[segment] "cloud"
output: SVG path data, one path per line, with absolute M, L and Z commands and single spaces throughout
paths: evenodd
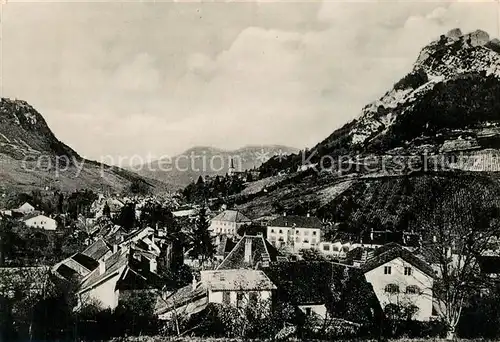
M 262 3 L 116 4 L 104 3 L 24 5 L 13 3 L 5 13 L 4 38 L 4 88 L 6 95 L 22 97 L 41 110 L 58 137 L 84 154 L 97 158 L 103 154 L 174 154 L 197 144 L 230 148 L 259 143 L 281 143 L 300 147 L 311 146 L 330 134 L 333 130 L 359 114 L 362 107 L 380 96 L 410 70 L 422 47 L 450 29 L 460 27 L 464 32 L 482 28 L 494 36 L 498 36 L 497 3 L 459 2 L 358 2 L 328 1 L 321 3 Z

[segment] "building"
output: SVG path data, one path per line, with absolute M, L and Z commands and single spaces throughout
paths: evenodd
M 24 215 L 30 214 L 34 212 L 35 211 L 35 207 L 30 204 L 31 203 L 26 202 L 23 204 L 18 208 L 13 211 L 15 211 Z
M 161 287 L 161 281 L 156 272 L 156 259 L 151 257 L 142 251 L 127 247 L 123 247 L 111 256 L 105 261 L 98 262 L 98 266 L 83 279 L 77 292 L 78 304 L 78 308 L 89 303 L 96 303 L 102 308 L 115 309 L 118 305 L 119 299 L 121 295 L 130 291 L 148 291 Z
M 267 229 L 267 236 L 270 242 L 277 248 L 286 247 L 290 247 L 295 253 L 302 249 L 316 248 L 321 241 L 322 222 L 317 217 L 313 217 L 309 215 L 305 216 L 287 216 L 285 215 L 277 218 L 269 222 Z
M 211 221 L 210 229 L 214 235 L 227 234 L 225 235 L 233 236 L 237 235 L 238 230 L 241 226 L 252 223 L 250 219 L 238 211 L 234 210 L 226 210 L 214 217 Z
M 400 245 L 394 244 L 389 244 L 375 250 L 373 257 L 367 260 L 361 267 L 367 281 L 372 284 L 373 288 L 382 308 L 390 304 L 401 305 L 414 305 L 418 309 L 414 318 L 421 321 L 427 321 L 432 317 L 434 272 L 431 266 Z
M 23 221 L 27 227 L 42 229 L 46 230 L 53 231 L 57 229 L 57 221 L 51 218 L 44 215 L 37 215 L 35 216 L 23 219 Z
M 234 306 L 240 308 L 259 303 L 268 304 L 266 311 L 270 309 L 273 291 L 277 289 L 276 287 L 266 274 L 262 270 L 236 269 L 230 270 L 201 271 L 201 279 L 198 283 L 194 278 L 192 284 L 178 290 L 165 298 L 161 296 L 157 298 L 157 302 L 155 306 L 155 312 L 160 319 L 168 320 L 180 316 L 186 318 L 205 309 L 208 303 L 215 303 Z
M 272 262 L 282 260 L 287 260 L 262 236 L 245 236 L 240 239 L 236 245 L 217 268 L 217 270 L 230 269 L 254 269 L 258 267 L 267 267 L 271 261 Z

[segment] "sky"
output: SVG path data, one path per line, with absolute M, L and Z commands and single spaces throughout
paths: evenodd
M 457 26 L 466 32 L 481 28 L 494 37 L 499 37 L 499 2 L 333 1 L 286 2 L 282 1 L 196 2 L 131 1 L 125 2 L 101 1 L 37 1 L 7 0 L 2 9 L 1 96 L 26 100 L 42 114 L 57 137 L 85 157 L 100 160 L 137 155 L 150 159 L 176 154 L 195 146 L 210 146 L 229 149 L 258 144 L 283 144 L 299 148 L 312 147 L 345 123 L 359 115 L 362 107 L 380 97 L 410 70 L 422 47 Z

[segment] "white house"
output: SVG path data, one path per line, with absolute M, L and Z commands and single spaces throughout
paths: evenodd
M 249 224 L 253 221 L 238 211 L 234 210 L 225 210 L 225 211 L 214 217 L 211 221 L 210 229 L 213 235 L 217 235 L 224 234 L 231 236 L 237 235 L 238 229 L 245 224 Z
M 264 272 L 260 270 L 242 269 L 233 269 L 227 270 L 201 271 L 201 282 L 206 284 L 208 292 L 208 302 L 233 305 L 238 307 L 255 304 L 259 301 L 271 300 L 272 296 L 272 291 L 277 289 L 273 283 Z
M 269 222 L 267 229 L 267 238 L 276 248 L 285 247 L 291 247 L 294 252 L 297 252 L 301 249 L 307 249 L 316 248 L 321 241 L 321 236 L 322 222 L 317 217 L 305 216 L 288 216 L 284 215 Z
M 20 208 L 15 209 L 16 212 L 21 213 L 24 215 L 26 215 L 34 212 L 35 210 L 34 206 L 27 202 L 26 202 L 19 207 Z
M 361 267 L 367 281 L 372 284 L 375 293 L 383 309 L 389 304 L 404 305 L 414 305 L 418 309 L 414 318 L 421 321 L 427 321 L 432 317 L 433 298 L 433 294 L 432 290 L 434 278 L 434 271 L 428 264 L 397 244 L 391 244 L 386 248 L 383 246 L 376 250 L 374 256 L 370 259 Z
M 33 228 L 37 228 L 47 230 L 56 230 L 57 228 L 57 221 L 51 218 L 44 215 L 38 215 L 24 220 L 23 222 L 29 227 Z

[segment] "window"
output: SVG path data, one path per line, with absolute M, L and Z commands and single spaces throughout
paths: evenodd
M 406 287 L 406 293 L 409 294 L 420 294 L 420 290 L 418 286 L 414 285 L 410 285 Z
M 271 233 L 274 233 L 274 229 L 271 229 Z
M 316 239 L 314 238 L 311 239 L 312 244 L 316 244 Z
M 258 294 L 255 292 L 251 292 L 249 296 L 249 301 L 251 305 L 256 305 L 258 302 Z
M 239 292 L 241 293 L 237 293 L 236 300 L 237 307 L 241 307 L 243 304 L 243 293 Z
M 316 236 L 317 234 L 316 230 L 315 232 L 314 230 L 312 233 L 313 236 Z
M 308 236 L 309 235 L 309 231 L 307 230 L 305 230 L 304 233 L 305 236 Z
M 304 239 L 303 243 L 309 243 L 309 240 L 308 239 Z
M 324 245 L 323 248 L 324 251 L 329 251 L 330 249 L 330 245 Z
M 223 291 L 223 304 L 225 304 L 229 305 L 230 303 L 230 292 L 228 291 Z
M 312 310 L 311 312 L 311 308 L 307 308 L 305 309 L 306 313 L 307 316 L 311 316 Z
M 404 267 L 404 275 L 410 276 L 412 274 L 412 270 L 411 267 Z
M 390 274 L 391 274 L 391 266 L 384 266 L 384 273 L 385 275 Z
M 284 232 L 280 229 L 279 232 L 281 234 Z
M 399 286 L 396 284 L 387 284 L 385 288 L 385 292 L 392 294 L 399 293 Z
M 300 243 L 300 238 L 298 237 L 296 237 L 296 242 L 299 243 Z

